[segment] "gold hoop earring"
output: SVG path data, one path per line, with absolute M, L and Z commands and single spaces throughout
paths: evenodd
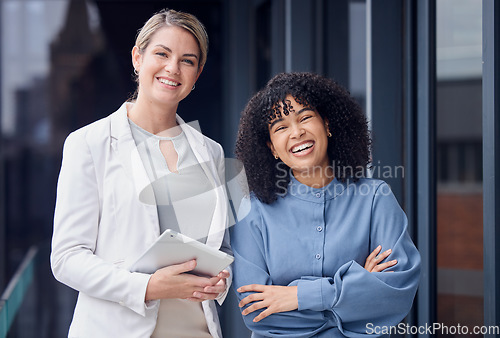
M 327 122 L 325 122 L 325 127 L 327 132 L 327 136 L 330 137 L 332 137 L 332 133 L 330 131 L 329 127 L 329 123 Z

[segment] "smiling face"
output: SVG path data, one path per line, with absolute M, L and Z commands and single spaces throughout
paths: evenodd
M 293 97 L 288 95 L 285 100 L 285 107 L 281 104 L 277 109 L 281 112 L 269 125 L 269 129 L 270 141 L 268 145 L 274 155 L 279 157 L 285 164 L 291 168 L 295 178 L 304 183 L 301 177 L 307 180 L 307 176 L 312 179 L 319 172 L 325 173 L 329 166 L 329 160 L 327 152 L 328 144 L 328 136 L 327 125 L 315 108 L 297 103 Z
M 155 32 L 145 50 L 140 50 L 136 45 L 132 51 L 132 59 L 134 67 L 139 74 L 139 83 L 138 100 L 146 99 L 150 103 L 177 107 L 178 103 L 186 97 L 191 91 L 202 70 L 199 66 L 200 49 L 194 36 L 185 29 L 175 26 L 165 26 Z

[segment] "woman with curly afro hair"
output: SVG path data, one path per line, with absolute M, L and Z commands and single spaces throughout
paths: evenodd
M 275 185 L 276 177 L 284 179 L 288 185 L 289 176 L 283 177 L 285 165 L 279 165 L 281 160 L 273 157 L 267 144 L 270 142 L 269 121 L 276 117 L 280 117 L 281 111 L 278 104 L 284 102 L 289 95 L 304 103 L 315 108 L 321 119 L 328 123 L 328 127 L 332 136 L 328 138 L 328 155 L 332 162 L 336 177 L 343 181 L 350 177 L 357 178 L 364 176 L 366 167 L 370 160 L 370 141 L 366 119 L 360 107 L 342 86 L 324 77 L 310 73 L 282 73 L 273 78 L 264 89 L 255 95 L 248 103 L 242 115 L 236 145 L 236 157 L 243 162 L 248 178 L 249 187 L 262 202 L 271 204 L 281 192 L 283 184 Z M 282 113 L 288 115 L 286 108 Z
M 342 86 L 327 78 L 313 73 L 281 73 L 272 78 L 263 89 L 253 96 L 242 113 L 236 145 L 236 156 L 243 163 L 248 182 L 250 207 L 247 215 L 233 227 L 231 238 L 234 257 L 234 283 L 245 324 L 253 333 L 252 337 L 336 337 L 371 334 L 380 335 L 388 333 L 381 330 L 398 324 L 410 311 L 418 284 L 420 271 L 420 256 L 407 231 L 407 219 L 387 184 L 380 180 L 366 178 L 366 169 L 370 161 L 370 140 L 366 119 L 360 107 Z

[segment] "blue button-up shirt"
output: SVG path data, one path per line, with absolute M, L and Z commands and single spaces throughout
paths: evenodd
M 401 321 L 410 310 L 419 281 L 420 256 L 407 232 L 407 219 L 387 184 L 382 181 L 373 179 L 361 179 L 357 182 L 342 183 L 335 179 L 326 187 L 315 189 L 302 184 L 292 177 L 285 194 L 269 205 L 251 197 L 251 212 L 232 229 L 232 247 L 235 258 L 234 265 L 234 288 L 250 284 L 283 285 L 298 286 L 298 310 L 273 314 L 257 323 L 252 321 L 262 310 L 256 311 L 244 317 L 245 324 L 253 331 L 253 337 L 271 336 L 315 337 L 357 336 L 385 330 Z M 398 259 L 398 264 L 390 268 L 391 272 L 378 272 L 370 273 L 363 268 L 366 258 L 378 245 L 382 245 L 382 250 L 393 249 L 388 259 Z M 240 300 L 250 293 L 238 294 Z

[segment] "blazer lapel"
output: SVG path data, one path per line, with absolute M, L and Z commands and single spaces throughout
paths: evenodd
M 212 247 L 219 248 L 222 242 L 227 225 L 228 220 L 227 215 L 228 206 L 227 199 L 227 194 L 219 176 L 216 164 L 208 152 L 207 146 L 203 135 L 201 134 L 199 125 L 197 121 L 186 124 L 178 115 L 177 120 L 185 134 L 190 145 L 197 159 L 214 188 L 216 195 L 216 203 L 214 213 L 207 238 L 206 244 Z
M 139 154 L 138 150 L 132 135 L 128 121 L 126 102 L 116 112 L 111 115 L 110 133 L 111 139 L 111 146 L 115 154 L 118 158 L 126 174 L 132 181 L 134 185 L 137 197 L 151 215 L 156 220 L 157 231 L 159 236 L 158 217 L 156 207 L 156 202 L 152 186 Z
M 119 110 L 112 114 L 111 119 L 111 145 L 127 175 L 134 183 L 137 196 L 147 210 L 156 221 L 155 230 L 159 233 L 159 225 L 156 202 L 152 186 L 137 149 L 137 147 L 133 138 L 127 118 L 127 103 L 124 103 Z M 213 247 L 219 248 L 222 242 L 228 221 L 227 212 L 229 206 L 226 193 L 225 188 L 219 177 L 216 163 L 209 153 L 207 147 L 204 137 L 199 130 L 199 124 L 195 122 L 187 124 L 177 115 L 177 120 L 185 134 L 190 145 L 197 159 L 214 188 L 216 195 L 216 203 L 213 217 L 207 239 L 206 244 Z

